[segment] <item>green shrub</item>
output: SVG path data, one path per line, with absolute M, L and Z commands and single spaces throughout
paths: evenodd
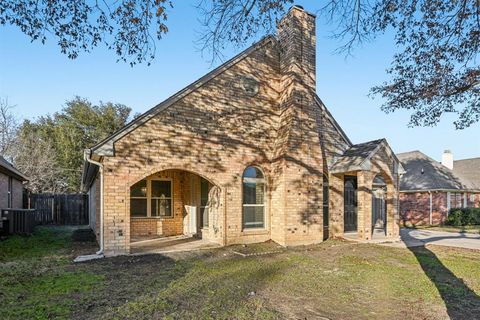
M 451 209 L 448 217 L 445 222 L 446 225 L 457 226 L 476 225 L 480 225 L 480 208 L 454 208 L 456 209 Z

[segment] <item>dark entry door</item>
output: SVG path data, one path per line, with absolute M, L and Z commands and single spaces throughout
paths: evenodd
M 353 231 L 357 231 L 357 178 L 352 176 L 345 176 L 344 181 L 344 232 Z

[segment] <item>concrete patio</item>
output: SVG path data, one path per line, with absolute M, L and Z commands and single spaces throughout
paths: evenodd
M 135 255 L 142 254 L 163 253 L 167 253 L 199 250 L 217 248 L 221 246 L 219 244 L 203 239 L 198 238 L 191 236 L 185 236 L 164 237 L 137 241 L 131 243 L 131 254 Z

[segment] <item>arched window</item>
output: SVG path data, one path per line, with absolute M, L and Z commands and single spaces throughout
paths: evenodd
M 372 184 L 374 188 L 385 188 L 386 186 L 386 184 L 384 178 L 380 175 L 376 175 L 374 178 L 374 179 Z
M 261 170 L 255 167 L 247 167 L 243 174 L 243 229 L 254 228 L 264 228 L 265 224 L 265 181 L 264 176 Z

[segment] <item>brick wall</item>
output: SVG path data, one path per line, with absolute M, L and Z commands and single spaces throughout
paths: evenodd
M 205 177 L 212 185 L 209 200 L 209 228 L 201 235 L 205 238 L 223 244 L 259 242 L 271 239 L 283 245 L 309 244 L 323 241 L 322 205 L 323 199 L 323 177 L 326 173 L 325 149 L 331 159 L 347 147 L 332 123 L 326 120 L 326 113 L 315 102 L 315 17 L 297 8 L 292 8 L 279 24 L 278 39 L 268 38 L 256 45 L 255 49 L 190 93 L 184 96 L 114 143 L 115 154 L 103 157 L 105 187 L 104 191 L 105 253 L 111 255 L 129 252 L 131 236 L 155 231 L 154 220 L 138 221 L 130 216 L 129 190 L 132 185 L 149 176 L 166 172 L 178 172 L 178 179 L 185 180 L 180 191 L 183 204 L 175 203 L 175 219 L 160 221 L 164 232 L 171 221 L 171 233 L 182 232 L 179 217 L 183 216 L 193 190 L 188 189 L 195 185 L 186 181 L 189 174 Z M 245 169 L 252 164 L 263 171 L 266 180 L 265 229 L 242 229 L 242 176 Z M 247 90 L 253 82 L 258 84 L 257 90 Z
M 22 182 L 12 177 L 12 199 L 11 208 L 23 208 L 23 190 L 24 190 Z M 9 176 L 3 173 L 0 173 L 0 208 L 8 208 L 8 190 Z
M 342 174 L 330 174 L 329 178 L 330 192 L 329 202 L 330 208 L 330 226 L 329 231 L 331 237 L 340 237 L 344 236 L 344 186 L 345 176 L 355 176 L 357 179 L 357 235 L 359 239 L 366 240 L 371 240 L 372 234 L 372 189 L 373 179 L 378 175 L 382 176 L 387 185 L 386 198 L 386 234 L 388 238 L 396 239 L 399 235 L 399 220 L 397 192 L 398 180 L 394 167 L 395 159 L 390 148 L 383 146 L 370 160 L 370 166 L 369 170 L 365 170 L 350 172 L 346 172 Z
M 428 192 L 405 193 L 401 192 L 400 195 L 400 217 L 401 223 L 408 226 L 417 225 L 426 225 L 430 224 L 430 196 Z M 444 222 L 447 216 L 447 192 L 432 192 L 432 225 L 438 225 Z

